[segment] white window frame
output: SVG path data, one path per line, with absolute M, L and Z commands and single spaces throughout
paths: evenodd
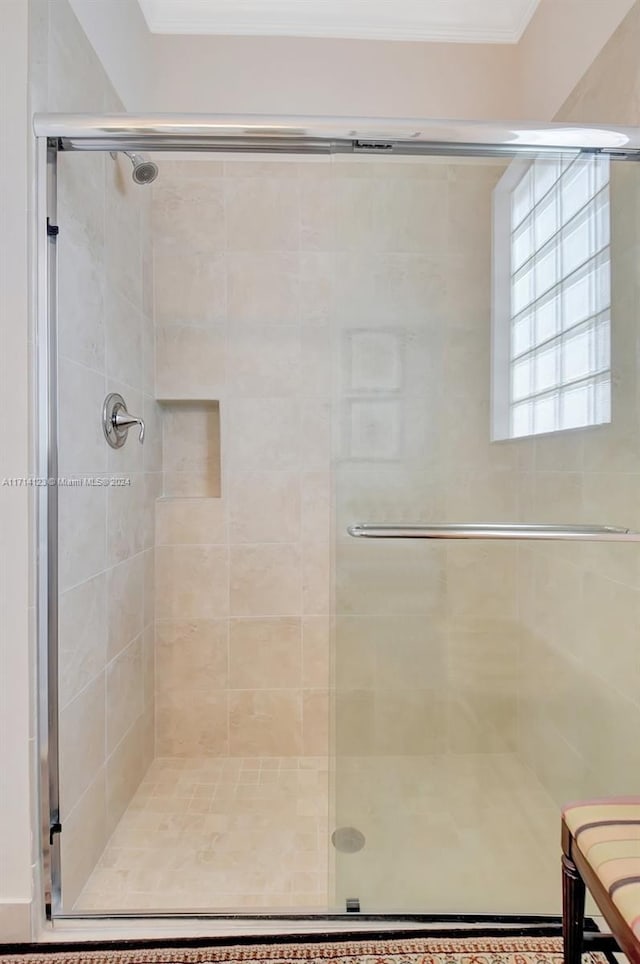
M 611 321 L 609 216 L 610 206 L 609 188 L 610 176 L 608 157 L 566 154 L 558 161 L 558 169 L 545 192 L 537 198 L 532 190 L 524 215 L 516 228 L 513 223 L 512 209 L 515 193 L 525 177 L 535 177 L 535 166 L 545 164 L 549 172 L 548 158 L 517 159 L 512 162 L 496 187 L 493 197 L 492 382 L 492 440 L 507 440 L 603 424 L 611 420 L 611 381 L 610 358 Z M 557 258 L 562 258 L 562 242 L 568 234 L 567 228 L 578 224 L 581 216 L 588 225 L 590 233 L 588 256 L 583 263 L 565 272 L 564 265 L 558 264 L 556 281 L 544 294 L 532 289 L 529 303 L 515 311 L 515 279 L 540 265 L 542 252 L 555 249 Z M 532 240 L 531 253 L 519 266 L 514 264 L 515 238 L 525 223 L 536 225 L 536 212 L 544 211 L 544 199 L 552 199 L 560 207 L 562 186 L 580 170 L 589 176 L 589 198 L 563 223 L 563 210 L 558 210 L 555 231 L 542 244 Z M 589 313 L 575 322 L 563 324 L 547 338 L 540 337 L 534 320 L 537 311 L 551 300 L 558 300 L 557 310 L 562 318 L 562 300 L 582 271 L 589 279 L 590 296 Z M 536 390 L 533 383 L 529 394 L 516 399 L 514 392 L 514 367 L 518 358 L 531 357 L 534 368 L 544 347 L 558 352 L 556 379 L 550 387 Z M 590 366 L 587 373 L 575 379 L 566 376 L 569 337 L 587 333 L 590 347 Z M 570 420 L 563 407 L 571 386 L 591 386 L 588 417 L 579 424 L 565 424 Z M 528 316 L 531 320 L 530 344 L 518 355 L 514 347 L 515 322 Z M 555 411 L 554 426 L 538 427 L 534 424 L 536 404 L 549 399 Z M 515 427 L 515 411 L 522 399 L 532 400 L 530 422 L 526 432 Z M 594 269 L 599 266 L 605 274 L 599 276 L 597 291 Z M 605 212 L 599 222 L 596 213 L 601 210 Z M 606 217 L 606 229 L 601 225 Z

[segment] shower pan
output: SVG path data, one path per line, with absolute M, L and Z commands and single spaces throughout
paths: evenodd
M 578 796 L 638 792 L 633 727 L 640 724 L 634 635 L 640 608 L 640 409 L 637 254 L 640 249 L 640 133 L 637 129 L 344 118 L 36 115 L 38 178 L 37 295 L 38 475 L 55 482 L 37 489 L 40 791 L 45 902 L 51 919 L 163 916 L 273 917 L 291 920 L 445 919 L 459 915 L 558 915 L 560 905 L 557 833 L 561 803 Z

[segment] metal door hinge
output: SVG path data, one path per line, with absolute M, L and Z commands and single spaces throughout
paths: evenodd
M 59 226 L 55 225 L 51 223 L 49 218 L 47 216 L 47 236 L 52 237 L 57 237 L 59 233 Z
M 50 827 L 49 839 L 50 845 L 53 845 L 54 840 L 54 836 L 61 834 L 62 830 L 62 826 L 60 822 L 55 822 Z

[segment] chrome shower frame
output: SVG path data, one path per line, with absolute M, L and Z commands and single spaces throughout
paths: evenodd
M 41 875 L 47 919 L 63 919 L 184 918 L 292 920 L 297 932 L 302 931 L 301 921 L 354 922 L 354 914 L 207 914 L 202 912 L 104 913 L 62 913 L 59 794 L 58 675 L 58 453 L 56 198 L 57 159 L 60 151 L 181 151 L 288 154 L 344 154 L 378 156 L 428 155 L 437 156 L 536 156 L 561 152 L 604 153 L 621 160 L 640 160 L 640 129 L 597 125 L 592 127 L 552 124 L 492 123 L 406 119 L 200 115 L 107 115 L 39 114 L 34 117 L 37 181 L 35 257 L 36 344 L 35 348 L 36 416 L 33 428 L 37 444 L 36 475 L 54 483 L 40 485 L 37 492 L 36 542 L 38 691 L 37 749 L 38 753 Z M 383 915 L 386 920 L 430 920 L 429 915 Z M 460 918 L 438 915 L 437 920 Z
M 46 138 L 37 137 L 35 154 L 36 176 L 35 303 L 35 328 L 36 342 L 34 349 L 36 397 L 35 402 L 36 424 L 32 427 L 35 437 L 35 475 L 48 483 L 37 486 L 35 511 L 36 581 L 36 634 L 38 705 L 37 735 L 38 809 L 40 820 L 41 857 L 40 876 L 46 918 L 53 916 L 61 902 L 60 817 L 59 800 L 58 631 L 58 489 L 56 484 L 47 484 L 58 477 L 58 438 L 57 423 L 58 401 L 57 370 L 57 145 Z

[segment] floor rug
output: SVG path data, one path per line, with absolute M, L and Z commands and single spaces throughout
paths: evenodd
M 3 955 L 0 945 L 0 963 L 5 964 L 246 964 L 353 964 L 562 964 L 562 941 L 556 937 L 464 937 L 448 938 L 422 936 L 401 939 L 341 940 L 323 942 L 246 944 L 233 946 L 180 947 L 178 941 L 151 948 L 127 949 L 121 945 L 117 948 L 91 950 L 85 945 L 77 951 L 55 951 L 50 944 L 46 952 Z M 587 952 L 583 958 L 583 964 L 608 964 L 606 954 L 599 952 Z

